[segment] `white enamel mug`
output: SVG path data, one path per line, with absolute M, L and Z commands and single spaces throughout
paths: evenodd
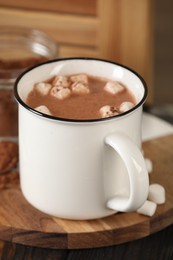
M 142 107 L 147 95 L 147 89 L 144 80 L 135 72 L 119 64 L 103 60 L 88 58 L 70 58 L 51 61 L 35 66 L 24 72 L 16 81 L 14 92 L 19 105 L 19 135 L 20 169 L 20 177 L 21 189 L 28 202 L 41 211 L 57 217 L 78 220 L 94 219 L 108 216 L 120 211 L 121 212 L 136 211 L 147 199 L 149 183 L 145 162 L 140 150 L 141 148 L 141 125 Z M 87 74 L 120 81 L 129 88 L 134 95 L 137 101 L 137 105 L 127 112 L 115 116 L 110 118 L 93 120 L 71 120 L 63 118 L 57 118 L 43 114 L 27 106 L 25 102 L 28 93 L 32 90 L 34 83 L 45 80 L 57 74 L 62 75 L 76 74 L 77 73 L 87 73 Z

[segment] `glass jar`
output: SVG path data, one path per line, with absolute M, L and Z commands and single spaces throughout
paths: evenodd
M 3 139 L 5 137 L 17 137 L 18 133 L 17 104 L 13 96 L 13 85 L 16 79 L 23 71 L 29 67 L 33 66 L 44 61 L 58 57 L 58 51 L 57 44 L 45 33 L 41 31 L 34 29 L 30 29 L 19 27 L 0 27 L 0 139 Z

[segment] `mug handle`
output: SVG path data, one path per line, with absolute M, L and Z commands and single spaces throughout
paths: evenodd
M 114 210 L 122 212 L 134 211 L 138 209 L 145 201 L 147 199 L 149 186 L 149 179 L 144 158 L 140 150 L 134 142 L 126 135 L 122 133 L 117 132 L 109 135 L 105 138 L 105 143 L 113 148 L 119 155 L 123 161 L 127 170 L 128 175 L 129 179 L 130 189 L 130 193 L 129 197 L 117 196 L 110 198 L 107 202 L 107 207 Z

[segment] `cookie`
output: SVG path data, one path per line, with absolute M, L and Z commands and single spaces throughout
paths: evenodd
M 17 166 L 18 160 L 18 144 L 14 142 L 10 141 L 1 141 L 0 144 L 0 174 L 2 174 L 9 171 L 13 168 Z

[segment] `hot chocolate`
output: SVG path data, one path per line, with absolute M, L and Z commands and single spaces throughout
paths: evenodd
M 145 201 L 148 194 L 148 173 L 146 169 L 146 164 L 140 150 L 141 146 L 141 128 L 142 106 L 146 98 L 147 90 L 144 82 L 139 75 L 126 67 L 109 61 L 90 58 L 68 58 L 49 61 L 26 70 L 17 80 L 15 84 L 14 93 L 19 105 L 19 137 L 21 189 L 24 196 L 30 204 L 39 210 L 56 217 L 77 220 L 86 220 L 107 217 L 119 211 L 123 212 L 136 211 Z M 132 107 L 127 113 L 121 113 Z M 51 116 L 42 113 L 52 114 Z M 34 103 L 27 103 L 29 101 Z
M 69 119 L 84 120 L 103 118 L 113 116 L 125 112 L 133 107 L 137 103 L 133 95 L 126 86 L 119 82 L 92 76 L 84 74 L 77 74 L 79 75 L 59 76 L 55 76 L 43 82 L 39 82 L 35 84 L 32 90 L 29 94 L 27 98 L 26 103 L 31 107 L 43 113 L 55 116 L 56 117 Z

